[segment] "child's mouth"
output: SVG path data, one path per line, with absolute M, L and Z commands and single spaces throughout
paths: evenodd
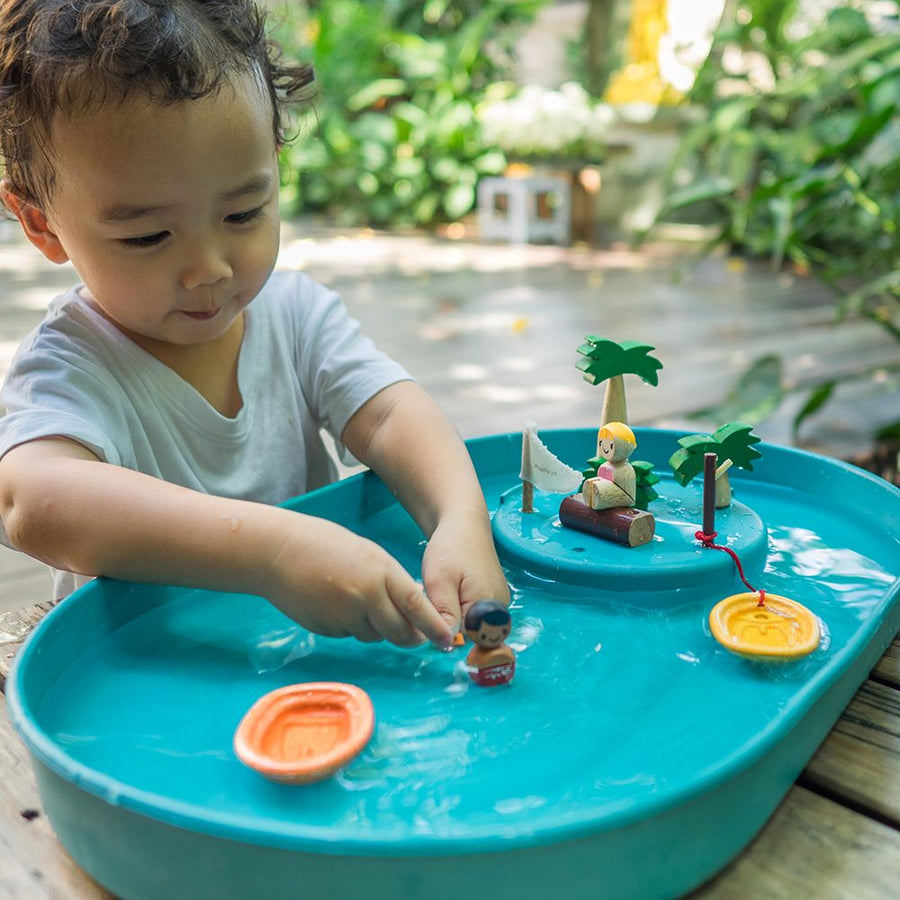
M 199 321 L 205 321 L 213 318 L 219 313 L 219 308 L 207 311 L 183 311 L 186 316 Z

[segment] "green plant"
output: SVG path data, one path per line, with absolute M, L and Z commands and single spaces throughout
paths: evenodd
M 424 4 L 395 0 L 322 0 L 284 6 L 279 40 L 293 53 L 315 62 L 320 88 L 319 98 L 301 126 L 301 137 L 286 147 L 282 155 L 284 199 L 289 211 L 324 211 L 341 224 L 420 225 L 459 218 L 473 207 L 478 178 L 501 172 L 507 163 L 503 153 L 483 146 L 474 109 L 509 58 L 509 44 L 515 33 L 511 26 L 528 21 L 545 0 L 492 0 L 480 4 L 470 0 L 430 0 Z
M 711 246 L 722 244 L 750 256 L 768 257 L 776 268 L 788 263 L 813 272 L 834 286 L 838 298 L 836 322 L 855 316 L 871 319 L 900 341 L 900 241 L 897 230 L 900 207 L 900 36 L 895 16 L 876 23 L 869 20 L 862 5 L 846 1 L 801 33 L 796 0 L 744 0 L 729 4 L 708 59 L 698 76 L 691 101 L 708 109 L 706 118 L 686 134 L 672 170 L 671 191 L 658 219 L 699 211 L 719 228 Z M 815 384 L 794 422 L 795 430 L 827 401 L 835 384 Z M 753 371 L 769 373 L 772 365 L 757 361 L 741 381 L 745 388 L 759 392 L 751 376 Z M 756 408 L 772 407 L 756 397 Z

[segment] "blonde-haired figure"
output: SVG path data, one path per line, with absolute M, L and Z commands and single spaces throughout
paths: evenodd
M 610 422 L 600 428 L 598 433 L 597 456 L 607 460 L 598 468 L 596 477 L 585 480 L 582 490 L 585 502 L 594 510 L 634 506 L 636 493 L 636 479 L 634 467 L 627 461 L 636 447 L 636 440 L 632 431 L 626 424 L 619 422 Z

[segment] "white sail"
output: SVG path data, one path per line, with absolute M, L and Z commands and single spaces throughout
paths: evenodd
M 537 435 L 537 425 L 533 422 L 526 422 L 523 432 L 521 479 L 531 483 L 541 490 L 553 493 L 569 493 L 578 489 L 583 479 L 582 473 L 565 464 L 547 448 Z

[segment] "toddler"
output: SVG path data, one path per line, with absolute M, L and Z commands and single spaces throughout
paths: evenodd
M 279 243 L 277 150 L 283 139 L 282 105 L 301 99 L 313 77 L 310 68 L 284 65 L 265 35 L 264 15 L 251 0 L 21 0 L 0 5 L 0 122 L 5 169 L 0 196 L 31 242 L 53 263 L 71 262 L 81 282 L 51 303 L 45 320 L 20 346 L 2 391 L 5 417 L 0 422 L 0 512 L 7 542 L 54 567 L 57 598 L 93 575 L 257 594 L 315 632 L 407 646 L 427 640 L 447 646 L 468 606 L 487 596 L 508 601 L 508 589 L 494 550 L 486 508 L 464 445 L 436 405 L 399 365 L 374 349 L 336 295 L 300 273 L 273 272 Z M 273 505 L 330 481 L 337 474 L 320 436 L 322 428 L 381 476 L 429 538 L 422 562 L 422 586 L 381 547 L 327 521 Z

